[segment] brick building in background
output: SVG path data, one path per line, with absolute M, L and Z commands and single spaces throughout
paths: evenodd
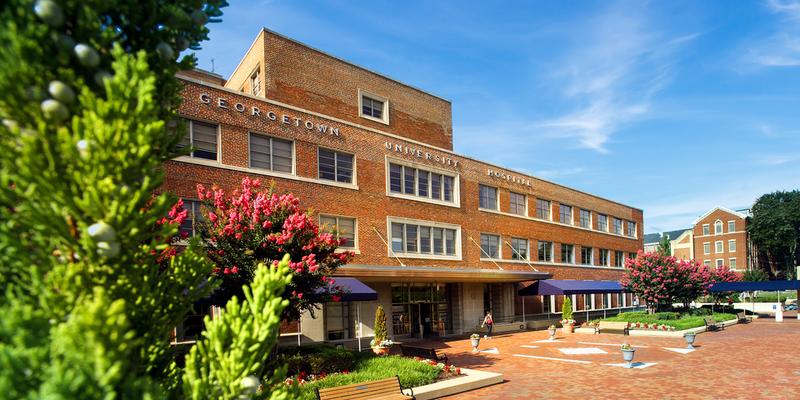
M 451 102 L 263 29 L 229 79 L 195 70 L 178 75 L 186 83 L 180 115 L 189 121 L 185 144 L 192 144 L 193 154 L 166 163 L 166 189 L 187 200 L 188 207 L 197 212 L 195 184 L 217 185 L 230 191 L 246 176 L 274 182 L 278 192 L 292 192 L 301 199 L 301 207 L 313 209 L 322 226 L 336 226 L 355 256 L 351 263 L 341 268 L 336 275 L 358 278 L 378 292 L 378 300 L 360 305 L 364 336 L 372 335 L 372 316 L 379 303 L 387 312 L 389 334 L 395 338 L 469 333 L 479 324 L 486 310 L 493 310 L 497 322 L 519 321 L 522 314 L 545 314 L 560 311 L 562 298 L 538 296 L 517 297 L 520 283 L 543 279 L 619 280 L 624 259 L 642 249 L 642 210 L 452 152 Z M 314 319 L 305 316 L 301 322 L 303 341 L 346 341 L 355 337 L 355 305 L 347 303 L 327 303 Z M 579 295 L 574 300 L 576 310 L 618 309 L 632 304 L 630 295 Z

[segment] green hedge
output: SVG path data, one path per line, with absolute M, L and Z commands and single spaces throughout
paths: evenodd
M 336 374 L 301 386 L 300 399 L 315 399 L 314 388 L 327 388 L 388 378 L 398 375 L 403 386 L 418 386 L 433 383 L 440 373 L 440 369 L 422 362 L 409 358 L 398 356 L 389 356 L 385 357 L 369 357 L 358 360 L 349 374 Z
M 293 376 L 303 372 L 307 374 L 317 374 L 324 373 L 328 374 L 352 369 L 356 360 L 356 354 L 343 348 L 337 348 L 326 345 L 310 345 L 308 346 L 297 347 L 286 349 L 282 349 L 278 357 L 279 361 L 286 364 L 288 368 L 288 375 Z
M 704 326 L 704 317 L 701 315 L 679 314 L 674 312 L 667 312 L 652 314 L 648 314 L 645 312 L 626 312 L 610 318 L 604 319 L 608 321 L 619 321 L 635 323 L 660 324 L 673 327 L 677 330 L 682 330 Z M 713 315 L 716 321 L 725 321 L 735 319 L 737 315 L 724 313 L 714 313 Z

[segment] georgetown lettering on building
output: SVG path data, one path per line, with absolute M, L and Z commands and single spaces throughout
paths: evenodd
M 290 115 L 283 113 L 279 113 L 269 110 L 262 110 L 258 107 L 254 106 L 246 106 L 239 102 L 231 103 L 226 99 L 222 97 L 218 97 L 214 100 L 208 93 L 203 93 L 199 95 L 199 103 L 215 106 L 219 108 L 233 111 L 248 115 L 255 118 L 261 118 L 268 121 L 288 125 L 305 128 L 307 130 L 312 131 L 321 135 L 329 135 L 339 137 L 339 128 L 313 122 L 313 121 Z

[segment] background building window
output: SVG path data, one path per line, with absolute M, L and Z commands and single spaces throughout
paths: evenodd
M 723 234 L 723 225 L 722 221 L 718 220 L 717 220 L 714 225 L 715 227 L 715 235 Z
M 579 222 L 581 227 L 586 228 L 591 228 L 591 213 L 589 210 L 581 209 L 579 213 Z
M 192 157 L 213 160 L 218 160 L 218 125 L 191 120 L 187 120 L 187 131 L 178 146 L 179 149 L 188 146 L 193 149 L 189 155 Z
M 735 232 L 735 221 L 731 220 L 733 221 L 728 221 L 728 232 L 730 233 Z
M 499 249 L 500 237 L 496 235 L 485 234 L 481 234 L 480 241 L 483 252 L 482 256 L 494 259 L 500 258 L 500 251 Z
M 618 218 L 612 218 L 613 228 L 613 233 L 620 235 L 622 234 L 622 220 Z
M 627 221 L 627 235 L 630 237 L 636 237 L 636 223 L 632 221 Z
M 564 224 L 569 224 L 571 225 L 573 223 L 572 218 L 573 218 L 572 213 L 572 207 L 570 206 L 565 205 L 561 204 L 560 206 L 559 204 L 559 222 L 563 223 Z
M 600 214 L 598 216 L 598 228 L 597 228 L 599 231 L 608 232 L 608 218 L 606 215 Z
M 552 262 L 553 256 L 553 246 L 552 242 L 548 242 L 538 241 L 538 261 L 545 262 Z
M 510 198 L 509 196 L 510 205 L 509 209 L 511 213 L 519 215 L 527 215 L 527 204 L 525 195 L 513 192 L 510 192 Z
M 593 248 L 589 247 L 582 246 L 581 249 L 581 264 L 586 265 L 592 265 L 594 264 L 593 259 Z
M 547 220 L 550 220 L 550 212 L 551 208 L 550 201 L 540 199 L 536 199 L 536 218 Z
M 570 244 L 561 244 L 561 263 L 575 264 L 574 255 L 574 246 Z
M 703 224 L 702 229 L 703 235 L 709 235 L 710 233 L 710 225 L 708 224 Z
M 292 173 L 293 169 L 293 143 L 290 141 L 252 133 L 250 135 L 250 167 L 286 173 Z
M 615 255 L 614 264 L 615 267 L 623 267 L 624 256 L 624 252 L 622 251 L 615 251 Z
M 511 241 L 511 246 L 513 250 L 511 256 L 512 259 L 517 260 L 529 260 L 528 251 L 528 239 L 512 238 Z
M 729 268 L 734 270 L 737 269 L 737 260 L 736 258 L 732 258 L 730 259 L 729 260 Z
M 479 185 L 479 207 L 484 209 L 497 210 L 497 188 L 492 187 L 483 185 Z
M 728 251 L 731 252 L 735 252 L 736 250 L 736 241 L 735 239 L 733 240 L 729 240 L 728 243 Z
M 383 101 L 371 98 L 365 95 L 362 95 L 362 115 L 371 117 L 380 120 L 384 120 L 384 108 L 385 102 Z
M 338 247 L 347 248 L 356 248 L 356 219 L 354 218 L 334 216 L 320 215 L 320 226 L 322 230 L 334 234 L 339 239 L 344 239 L 344 242 Z
M 353 173 L 353 161 L 354 155 L 320 148 L 319 151 L 319 159 L 318 166 L 320 179 L 330 180 L 345 183 L 352 183 Z
M 724 248 L 723 243 L 722 241 L 716 241 L 715 244 L 715 253 L 720 253 L 724 252 Z
M 724 266 L 724 260 L 722 259 L 716 259 L 716 267 L 719 268 L 723 266 Z
M 345 340 L 353 337 L 352 332 L 355 326 L 354 314 L 351 309 L 352 307 L 350 302 L 329 302 L 325 304 L 325 319 L 327 335 L 327 340 Z
M 250 78 L 250 94 L 257 96 L 261 94 L 261 87 L 260 70 L 256 69 L 253 73 Z
M 708 267 L 709 265 L 710 267 L 711 262 L 710 260 L 704 260 L 703 264 Z
M 610 264 L 610 253 L 608 249 L 601 249 L 599 250 L 600 260 L 600 264 L 598 265 L 605 266 L 609 266 Z
M 389 163 L 389 191 L 393 193 L 409 195 L 441 201 L 454 202 L 455 177 L 440 174 L 426 170 L 398 164 Z
M 711 253 L 711 247 L 710 242 L 704 242 L 703 245 L 704 254 L 707 255 Z
M 181 236 L 192 237 L 198 235 L 204 219 L 201 209 L 201 202 L 194 200 L 181 199 L 183 200 L 183 208 L 187 211 L 187 215 L 180 225 L 179 230 Z

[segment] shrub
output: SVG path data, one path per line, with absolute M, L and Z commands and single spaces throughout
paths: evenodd
M 573 321 L 573 310 L 572 306 L 571 299 L 569 296 L 565 296 L 564 301 L 562 305 L 562 319 L 565 321 Z
M 279 362 L 287 364 L 288 375 L 293 376 L 301 373 L 317 375 L 323 373 L 327 374 L 344 371 L 351 370 L 356 360 L 356 354 L 343 348 L 337 348 L 326 345 L 310 345 L 308 346 L 298 347 L 282 350 L 278 357 Z
M 375 326 L 374 335 L 374 343 L 379 344 L 388 338 L 386 326 L 386 316 L 383 308 L 380 304 L 376 310 L 374 328 Z
M 655 314 L 654 314 L 657 320 L 675 320 L 679 318 L 680 314 L 676 312 L 659 312 Z

